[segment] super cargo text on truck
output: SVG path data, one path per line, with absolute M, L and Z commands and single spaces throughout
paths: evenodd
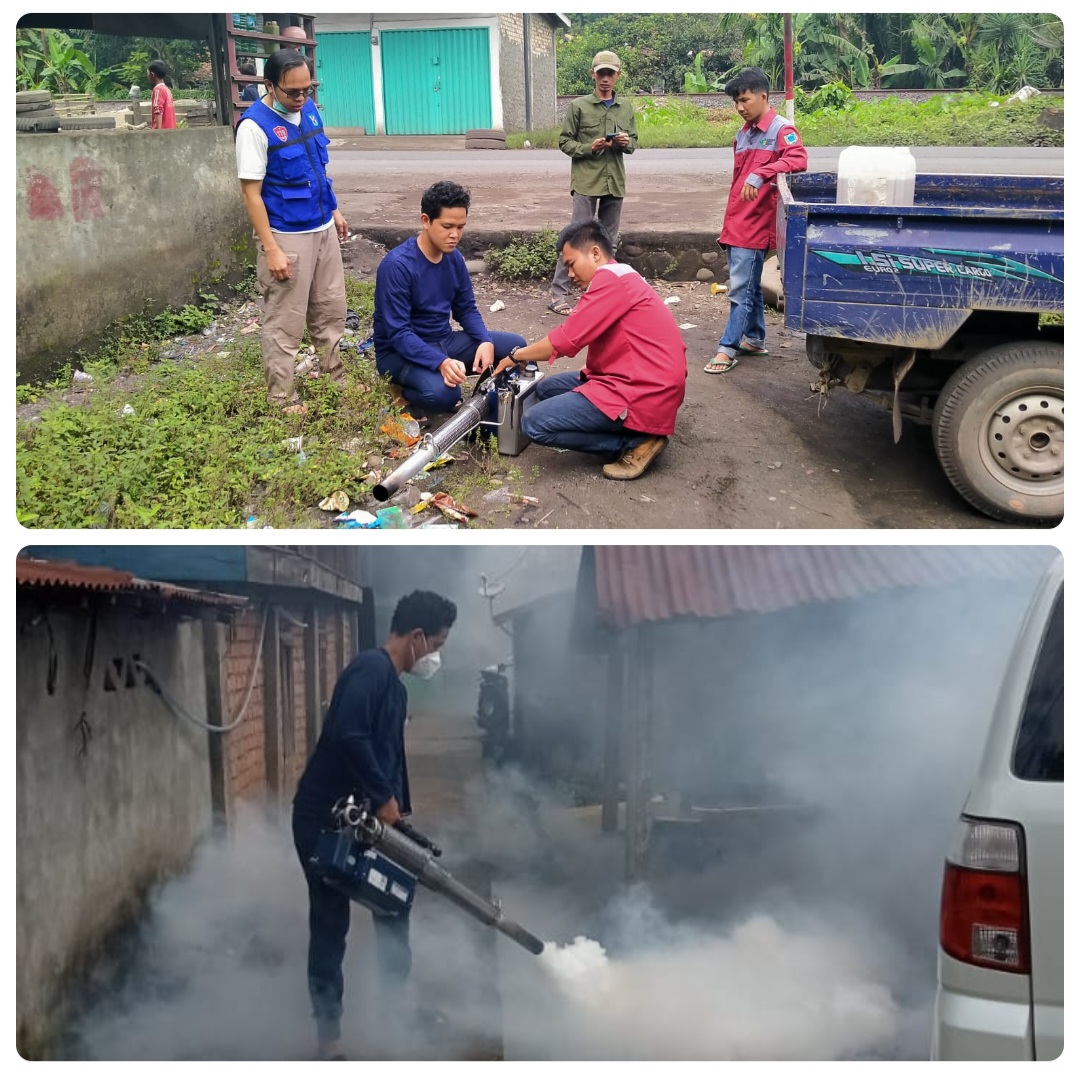
M 805 332 L 808 359 L 822 372 L 814 388 L 824 393 L 838 384 L 867 395 L 893 411 L 894 438 L 899 439 L 902 415 L 931 427 L 938 460 L 954 487 L 976 508 L 997 519 L 1050 524 L 1063 515 L 1064 455 L 1063 326 L 1040 326 L 1041 313 L 1063 313 L 1064 182 L 1062 178 L 959 175 L 918 175 L 913 206 L 837 205 L 835 173 L 779 175 L 778 239 L 787 326 Z

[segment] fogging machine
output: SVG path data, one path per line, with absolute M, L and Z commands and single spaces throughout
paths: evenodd
M 518 924 L 505 918 L 499 902 L 489 900 L 458 881 L 434 859 L 442 854 L 436 845 L 405 822 L 390 826 L 376 817 L 367 801 L 357 802 L 351 796 L 337 802 L 333 809 L 335 828 L 321 831 L 314 856 L 310 860 L 314 872 L 327 883 L 379 916 L 387 917 L 404 915 L 411 909 L 418 884 L 437 892 L 486 925 L 495 928 L 535 955 L 543 953 L 544 943 Z

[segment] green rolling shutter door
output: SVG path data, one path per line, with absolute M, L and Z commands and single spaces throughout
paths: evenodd
M 385 127 L 387 135 L 461 134 L 469 129 L 491 127 L 492 118 L 489 31 L 485 26 L 479 28 L 385 31 L 381 35 Z
M 368 33 L 318 33 L 316 53 L 319 101 L 325 127 L 361 127 L 369 134 L 375 134 L 375 119 L 371 43 Z

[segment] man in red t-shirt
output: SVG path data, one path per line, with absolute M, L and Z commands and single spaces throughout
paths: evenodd
M 168 74 L 166 64 L 160 60 L 154 60 L 149 65 L 147 71 L 148 79 L 152 87 L 151 104 L 151 128 L 155 130 L 176 129 L 176 117 L 172 94 L 166 82 Z
M 671 313 L 651 286 L 630 266 L 615 262 L 609 235 L 595 219 L 569 225 L 561 235 L 560 255 L 572 281 L 586 291 L 564 323 L 541 340 L 514 351 L 496 367 L 496 373 L 517 364 L 573 356 L 588 346 L 584 370 L 544 376 L 536 385 L 537 402 L 524 413 L 521 427 L 531 441 L 605 457 L 604 477 L 625 481 L 641 476 L 665 447 L 674 430 L 677 411 L 684 398 L 687 371 L 684 340 Z
M 776 248 L 777 174 L 806 171 L 807 153 L 795 126 L 769 106 L 769 81 L 764 72 L 755 67 L 744 69 L 724 87 L 744 123 L 734 142 L 734 172 L 722 229 L 718 240 L 728 255 L 730 316 L 714 356 L 703 368 L 708 374 L 728 373 L 738 362 L 736 354 L 766 355 L 764 303 L 761 288 L 761 274 L 767 251 Z

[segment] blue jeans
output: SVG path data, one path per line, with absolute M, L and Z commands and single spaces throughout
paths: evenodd
M 540 444 L 600 455 L 607 463 L 617 460 L 623 453 L 647 440 L 648 435 L 625 429 L 622 419 L 610 419 L 581 393 L 571 392 L 582 382 L 578 371 L 545 376 L 536 386 L 537 401 L 523 414 L 522 427 L 529 439 Z
M 376 365 L 379 372 L 401 387 L 403 396 L 409 404 L 425 411 L 436 412 L 451 412 L 461 400 L 462 394 L 460 386 L 448 387 L 439 371 L 408 360 L 395 351 L 385 347 L 376 353 Z M 450 336 L 435 346 L 442 349 L 446 357 L 462 361 L 467 371 L 471 374 L 477 343 L 462 331 L 454 331 Z M 527 339 L 518 334 L 506 332 L 490 332 L 495 351 L 496 364 L 515 347 L 524 347 Z
M 761 281 L 765 249 L 749 249 L 732 246 L 728 249 L 730 314 L 726 329 L 718 342 L 717 351 L 725 352 L 729 356 L 734 356 L 744 337 L 754 345 L 764 347 L 766 329 Z
M 309 900 L 308 986 L 319 1039 L 323 1041 L 339 1040 L 344 986 L 342 966 L 351 916 L 352 901 L 344 894 L 328 885 L 312 872 L 308 860 L 315 851 L 322 823 L 294 810 L 292 824 L 294 842 L 308 886 Z M 376 935 L 375 950 L 379 966 L 380 986 L 385 998 L 383 1011 L 391 1011 L 411 970 L 411 951 L 409 943 L 409 913 L 403 916 L 388 918 L 372 916 Z

